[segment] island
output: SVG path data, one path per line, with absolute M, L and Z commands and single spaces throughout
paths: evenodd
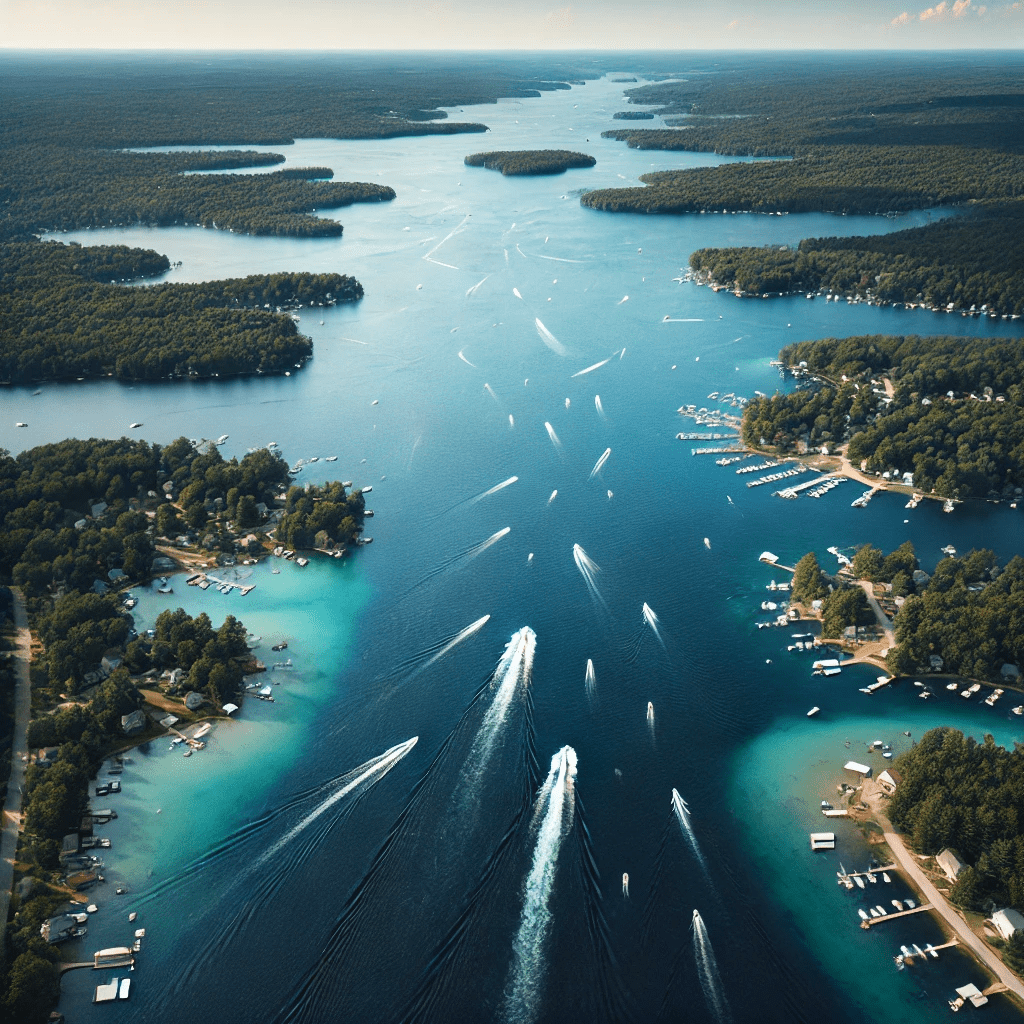
M 465 157 L 465 164 L 469 166 L 484 167 L 498 171 L 507 176 L 530 175 L 548 175 L 564 173 L 568 169 L 593 167 L 596 163 L 596 159 L 586 154 L 564 150 L 527 150 L 523 151 L 496 151 L 473 154 Z

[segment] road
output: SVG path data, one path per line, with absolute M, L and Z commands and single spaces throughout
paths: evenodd
M 864 592 L 879 625 L 885 633 L 889 647 L 895 646 L 895 635 L 892 622 L 885 613 L 874 596 L 872 585 L 869 581 L 859 580 L 857 582 Z
M 871 809 L 875 818 L 882 827 L 885 840 L 900 866 L 919 888 L 924 897 L 942 917 L 953 932 L 996 976 L 1011 991 L 1024 1001 L 1024 983 L 1012 973 L 992 950 L 970 927 L 959 915 L 927 877 L 920 867 L 915 856 L 908 850 L 881 808 L 881 800 L 876 784 L 869 793 L 862 791 L 862 797 Z
M 22 791 L 28 754 L 27 733 L 31 706 L 29 665 L 31 638 L 22 593 L 13 587 L 14 619 L 17 636 L 17 649 L 15 653 L 15 720 L 12 747 L 12 765 L 3 812 L 2 832 L 0 832 L 0 922 L 6 922 L 12 890 L 14 864 L 21 822 Z

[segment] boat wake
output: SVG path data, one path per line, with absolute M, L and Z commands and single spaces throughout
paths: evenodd
M 544 344 L 557 354 L 565 357 L 568 353 L 566 349 L 555 337 L 542 322 L 539 318 L 535 318 L 535 324 L 537 332 Z
M 562 447 L 562 443 L 559 438 L 550 422 L 545 421 L 544 425 L 550 439 L 555 447 L 561 452 Z
M 572 374 L 572 379 L 573 378 L 588 374 L 606 365 L 611 361 L 611 357 L 609 357 L 584 369 Z
M 609 446 L 598 459 L 589 476 L 588 480 L 593 480 L 600 472 L 608 460 L 611 454 L 611 449 Z
M 732 1019 L 728 1003 L 726 999 L 713 950 L 703 921 L 698 911 L 694 908 L 692 925 L 694 954 L 699 978 L 708 1008 L 720 1024 L 727 1024 Z
M 475 364 L 474 364 L 466 358 L 462 350 L 458 351 L 458 358 L 464 362 L 464 363 L 473 368 L 477 368 Z
M 546 959 L 545 950 L 552 917 L 549 902 L 554 883 L 560 849 L 573 824 L 574 810 L 574 787 L 578 760 L 572 747 L 565 746 L 553 756 L 548 775 L 537 797 L 534 813 L 536 841 L 531 869 L 526 879 L 520 925 L 513 943 L 513 957 L 500 1016 L 511 1024 L 532 1024 L 537 1018 L 543 992 Z
M 596 585 L 596 576 L 600 568 L 587 554 L 580 544 L 576 543 L 573 547 L 573 555 L 575 563 L 586 583 L 591 596 L 607 611 L 607 606 Z
M 595 405 L 598 415 L 603 419 L 607 419 L 601 400 L 600 395 L 595 395 Z

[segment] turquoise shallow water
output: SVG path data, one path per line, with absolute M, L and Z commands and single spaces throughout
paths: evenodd
M 790 565 L 805 552 L 872 541 L 889 550 L 910 537 L 928 570 L 945 544 L 994 547 L 1003 559 L 1021 550 L 1019 511 L 967 503 L 948 517 L 930 502 L 909 513 L 896 496 L 878 495 L 865 510 L 851 509 L 852 484 L 816 501 L 782 502 L 676 440 L 679 406 L 724 389 L 746 394 L 783 385 L 768 363 L 787 340 L 868 332 L 1016 333 L 1014 325 L 792 298 L 744 302 L 675 280 L 697 246 L 793 242 L 807 236 L 887 231 L 926 220 L 811 216 L 654 218 L 597 214 L 579 207 L 576 189 L 634 181 L 646 169 L 715 163 L 715 156 L 639 152 L 598 137 L 621 104 L 620 87 L 607 82 L 463 113 L 492 126 L 487 136 L 369 142 L 301 141 L 285 149 L 290 164 L 330 164 L 340 180 L 378 180 L 397 188 L 395 203 L 341 209 L 342 240 L 258 239 L 192 228 L 88 231 L 67 239 L 152 246 L 183 263 L 168 279 L 191 280 L 284 269 L 352 272 L 367 289 L 358 305 L 300 313 L 316 357 L 293 378 L 127 386 L 103 381 L 11 391 L 11 423 L 0 424 L 0 443 L 15 449 L 68 435 L 120 436 L 136 420 L 148 441 L 227 434 L 226 456 L 275 439 L 288 459 L 320 457 L 298 480 L 349 479 L 372 488 L 374 544 L 348 561 L 259 567 L 248 598 L 176 588 L 173 596 L 144 595 L 137 612 L 140 628 L 164 606 L 237 614 L 264 644 L 287 638 L 295 670 L 283 673 L 276 704 L 247 703 L 239 721 L 218 726 L 207 750 L 187 760 L 163 747 L 138 756 L 126 776 L 105 873 L 130 883 L 132 899 L 102 893 L 85 951 L 127 938 L 123 912 L 137 905 L 148 933 L 130 1004 L 104 1010 L 128 1019 L 166 1020 L 186 1006 L 203 1020 L 272 1019 L 287 1005 L 294 1020 L 490 1020 L 499 1015 L 539 835 L 529 807 L 555 752 L 570 743 L 579 757 L 571 827 L 550 863 L 553 880 L 528 987 L 536 1020 L 711 1020 L 689 926 L 698 907 L 717 959 L 723 991 L 736 1020 L 891 1020 L 894 1001 L 907 1021 L 932 1021 L 942 984 L 920 1001 L 893 987 L 888 946 L 864 945 L 856 970 L 844 970 L 843 940 L 820 933 L 823 905 L 863 939 L 827 860 L 806 854 L 807 773 L 829 777 L 833 729 L 852 740 L 977 720 L 962 701 L 924 703 L 905 693 L 860 695 L 856 671 L 825 684 L 785 650 L 789 632 L 755 629 L 771 572 L 756 559 L 768 547 Z M 467 151 L 528 146 L 580 147 L 597 156 L 597 168 L 548 179 L 513 180 L 461 164 Z M 537 633 L 536 659 L 496 726 L 492 758 L 478 759 L 498 686 L 484 688 L 512 633 L 527 624 Z M 63 1009 L 78 1020 L 98 1019 L 86 973 L 65 978 Z M 702 872 L 669 807 L 673 786 L 686 798 L 708 871 Z M 572 556 L 577 543 L 599 567 L 592 596 Z M 384 775 L 376 757 L 414 736 L 418 743 Z M 824 709 L 809 731 L 793 726 L 813 703 Z M 640 614 L 645 601 L 659 617 L 657 634 Z M 595 664 L 595 691 L 584 686 L 587 659 Z M 488 614 L 488 622 L 456 643 L 459 633 Z

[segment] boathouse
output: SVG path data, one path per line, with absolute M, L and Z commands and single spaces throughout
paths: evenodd
M 850 771 L 859 775 L 863 778 L 872 778 L 872 767 L 852 761 L 848 761 L 844 766 L 844 770 Z
M 945 874 L 950 881 L 956 881 L 960 874 L 966 869 L 967 865 L 951 850 L 947 848 L 941 851 L 936 857 L 936 862 L 939 867 Z
M 810 843 L 812 851 L 827 850 L 831 850 L 835 849 L 835 833 L 810 833 Z
M 1008 941 L 1017 930 L 1024 931 L 1024 915 L 1011 908 L 1004 908 L 994 912 L 990 920 L 1003 939 Z
M 900 774 L 896 769 L 885 769 L 879 776 L 877 781 L 882 790 L 891 796 L 902 781 Z
M 775 565 L 778 561 L 778 556 L 768 551 L 764 551 L 759 557 L 759 561 L 765 563 Z

